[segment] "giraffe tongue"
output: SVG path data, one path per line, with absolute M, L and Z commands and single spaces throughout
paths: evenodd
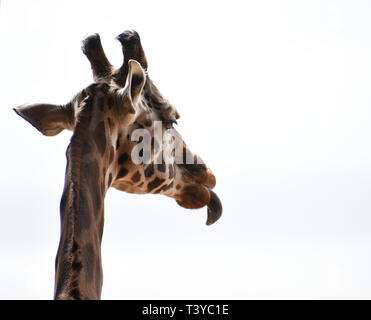
M 210 194 L 210 201 L 208 205 L 207 206 L 208 208 L 207 213 L 208 213 L 206 225 L 210 225 L 214 223 L 221 217 L 222 213 L 222 205 L 220 200 L 216 194 L 216 193 L 211 190 L 210 188 L 206 187 L 208 190 Z

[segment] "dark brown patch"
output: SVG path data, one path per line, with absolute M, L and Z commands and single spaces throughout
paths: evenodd
M 98 148 L 99 152 L 103 155 L 106 147 L 105 125 L 104 122 L 105 121 L 101 121 L 97 126 L 93 133 L 94 139 L 95 142 Z
M 118 163 L 120 164 L 124 164 L 129 158 L 129 157 L 128 153 L 124 152 L 118 159 Z
M 75 253 L 78 249 L 79 247 L 76 241 L 74 239 L 72 249 L 72 253 Z
M 121 169 L 118 174 L 117 176 L 117 180 L 118 179 L 125 177 L 128 173 L 128 170 L 125 168 L 121 168 Z
M 112 181 L 112 173 L 109 174 L 108 183 L 108 187 L 111 185 Z
M 146 178 L 147 176 L 147 178 L 152 176 L 154 172 L 154 166 L 151 162 L 151 164 L 147 166 L 144 172 L 145 176 Z
M 135 183 L 140 181 L 141 175 L 139 171 L 137 171 L 131 178 L 132 182 L 133 182 Z
M 162 184 L 165 180 L 166 179 L 161 179 L 157 177 L 154 180 L 149 183 L 148 182 L 147 189 L 150 192 L 151 191 Z
M 177 190 L 181 189 L 181 185 L 177 184 L 176 187 Z
M 77 273 L 80 272 L 81 268 L 82 270 L 82 266 L 81 262 L 77 262 L 76 259 L 77 258 L 73 259 L 72 265 L 71 265 L 73 270 Z
M 165 163 L 160 163 L 162 164 L 157 164 L 157 169 L 161 172 L 166 172 L 166 167 Z
M 74 289 L 70 290 L 70 296 L 74 298 L 76 300 L 81 300 L 81 296 L 80 292 L 78 288 L 72 288 Z
M 199 175 L 203 173 L 207 170 L 206 166 L 202 164 L 188 164 L 184 165 L 184 167 L 187 171 L 193 175 Z

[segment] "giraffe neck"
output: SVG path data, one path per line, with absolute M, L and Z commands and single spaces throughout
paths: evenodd
M 94 155 L 95 142 L 87 137 L 88 125 L 90 119 L 86 119 L 82 116 L 77 127 L 67 150 L 67 164 L 65 184 L 60 206 L 61 220 L 61 236 L 56 261 L 55 295 L 55 299 L 100 299 L 102 284 L 101 243 L 103 233 L 104 217 L 104 199 L 106 191 L 105 180 L 107 169 Z
M 81 179 L 86 181 L 84 187 L 70 179 L 66 179 L 65 187 L 62 195 L 60 212 L 61 216 L 61 236 L 56 261 L 55 296 L 56 299 L 100 299 L 102 284 L 101 243 L 103 233 L 104 217 L 104 210 L 103 205 L 104 193 L 92 178 L 90 170 L 84 170 L 81 173 Z

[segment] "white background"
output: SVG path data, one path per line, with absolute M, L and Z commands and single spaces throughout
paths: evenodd
M 218 178 L 216 190 L 224 204 L 224 215 L 214 226 L 206 227 L 206 208 L 192 211 L 177 206 L 174 200 L 158 195 L 132 195 L 110 189 L 105 200 L 105 226 L 102 249 L 104 274 L 103 299 L 359 299 L 371 299 L 371 144 L 371 3 L 367 1 L 167 1 L 1 1 L 0 14 L 0 138 L 1 145 L 0 170 L 0 299 L 52 299 L 54 287 L 54 261 L 59 240 L 59 203 L 63 187 L 66 161 L 65 152 L 72 132 L 63 132 L 55 137 L 45 137 L 13 112 L 12 107 L 28 102 L 65 103 L 78 91 L 92 82 L 90 66 L 80 49 L 81 40 L 89 34 L 99 32 L 108 57 L 116 67 L 122 62 L 121 46 L 113 39 L 126 28 L 139 31 L 149 64 L 149 74 L 161 91 L 180 111 L 179 131 L 193 151 L 199 153 Z

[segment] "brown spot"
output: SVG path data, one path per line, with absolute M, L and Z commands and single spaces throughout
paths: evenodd
M 177 184 L 176 187 L 177 190 L 181 189 L 181 185 Z
M 124 164 L 129 158 L 129 157 L 128 153 L 124 152 L 118 159 L 118 163 L 120 164 Z
M 206 166 L 203 164 L 185 164 L 184 167 L 190 174 L 195 175 L 199 175 L 203 173 L 207 170 Z
M 75 239 L 73 242 L 72 251 L 72 253 L 75 253 L 78 249 L 79 247 Z
M 112 181 L 112 173 L 109 174 L 108 183 L 108 187 L 111 185 Z
M 141 175 L 139 171 L 137 171 L 131 178 L 132 182 L 133 182 L 135 183 L 140 181 Z
M 151 191 L 162 184 L 165 180 L 166 179 L 161 179 L 157 177 L 154 180 L 149 183 L 148 182 L 147 189 L 150 192 Z
M 74 289 L 70 290 L 70 296 L 74 298 L 76 300 L 81 300 L 81 296 L 80 292 L 78 288 L 72 288 Z
M 72 262 L 72 266 L 71 264 L 72 269 L 77 273 L 80 272 L 81 268 L 82 270 L 82 266 L 81 262 L 76 261 L 76 258 L 74 258 Z
M 121 169 L 118 174 L 117 176 L 117 180 L 118 179 L 125 177 L 128 173 L 128 170 L 125 168 L 121 168 Z
M 151 164 L 147 166 L 144 172 L 145 176 L 146 178 L 147 176 L 147 178 L 152 176 L 154 172 L 154 167 L 152 163 Z
M 163 163 L 159 164 L 157 164 L 157 169 L 161 172 L 166 172 L 166 165 Z

